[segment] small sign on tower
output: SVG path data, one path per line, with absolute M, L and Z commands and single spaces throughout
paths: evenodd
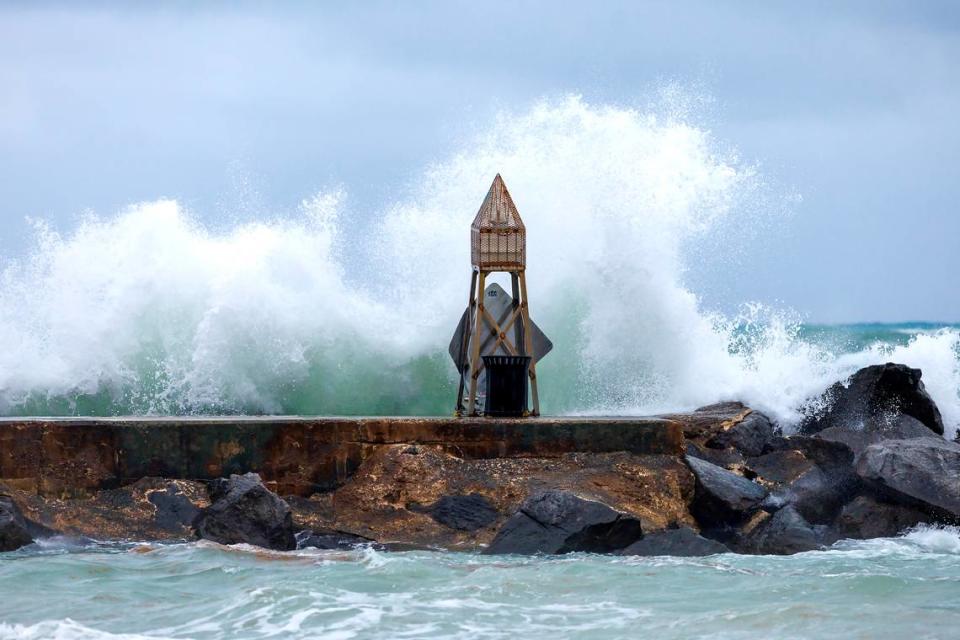
M 501 177 L 497 174 L 471 226 L 471 250 L 472 272 L 468 304 L 450 344 L 450 353 L 460 373 L 456 411 L 456 415 L 539 415 L 536 362 L 552 349 L 550 341 L 530 319 L 525 273 L 526 263 L 526 229 L 512 198 Z M 495 283 L 487 287 L 486 278 L 493 272 L 510 273 L 512 296 Z M 528 408 L 527 393 L 528 383 L 533 409 Z

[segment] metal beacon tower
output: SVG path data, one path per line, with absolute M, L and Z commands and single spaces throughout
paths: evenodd
M 539 397 L 537 387 L 536 362 L 552 348 L 552 344 L 530 319 L 525 273 L 526 263 L 526 228 L 501 177 L 497 174 L 471 226 L 471 253 L 472 271 L 468 305 L 450 344 L 450 353 L 460 373 L 455 415 L 539 416 Z M 512 296 L 496 284 L 487 285 L 487 277 L 496 272 L 509 273 Z M 532 409 L 528 407 L 527 389 L 528 379 Z

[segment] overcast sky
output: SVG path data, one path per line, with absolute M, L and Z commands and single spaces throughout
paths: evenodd
M 468 123 L 482 123 L 500 108 L 521 109 L 539 99 L 579 93 L 589 102 L 631 105 L 664 83 L 677 82 L 713 99 L 702 122 L 782 191 L 803 198 L 723 288 L 733 302 L 756 300 L 786 304 L 816 321 L 960 320 L 960 209 L 960 4 L 953 2 L 703 2 L 456 2 L 260 4 L 169 4 L 120 9 L 105 3 L 1 4 L 0 19 L 0 261 L 23 253 L 28 234 L 24 216 L 47 218 L 66 231 L 87 208 L 106 216 L 134 202 L 173 196 L 208 219 L 289 210 L 301 199 L 329 185 L 343 184 L 357 210 L 377 210 L 431 163 L 446 157 Z

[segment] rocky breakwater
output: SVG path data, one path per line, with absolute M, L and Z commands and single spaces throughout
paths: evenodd
M 626 555 L 707 555 L 717 553 L 785 554 L 820 549 L 840 539 L 891 536 L 920 523 L 955 523 L 960 517 L 960 445 L 945 439 L 941 414 L 923 386 L 920 371 L 888 363 L 863 369 L 809 402 L 806 419 L 789 436 L 763 414 L 736 402 L 715 404 L 690 413 L 660 416 L 661 424 L 684 433 L 674 450 L 654 453 L 582 447 L 583 439 L 513 455 L 471 457 L 440 442 L 384 442 L 366 447 L 356 467 L 333 486 L 304 494 L 282 492 L 292 484 L 250 473 L 215 479 L 149 477 L 80 497 L 52 497 L 7 484 L 0 499 L 0 548 L 10 550 L 51 532 L 113 540 L 189 540 L 201 537 L 225 544 L 244 543 L 281 550 L 308 547 L 334 549 L 369 543 L 385 549 L 440 549 L 481 551 L 488 554 L 593 552 Z

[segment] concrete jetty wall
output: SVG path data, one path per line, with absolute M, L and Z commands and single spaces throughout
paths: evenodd
M 435 446 L 461 458 L 557 457 L 567 453 L 626 451 L 638 454 L 681 455 L 685 444 L 682 423 L 668 418 L 551 418 L 520 419 L 265 417 L 161 418 L 14 418 L 0 419 L 0 480 L 15 488 L 47 497 L 85 497 L 96 491 L 121 486 L 149 475 L 180 479 L 210 479 L 235 473 L 256 472 L 280 494 L 308 495 L 340 486 L 377 447 L 399 444 Z

